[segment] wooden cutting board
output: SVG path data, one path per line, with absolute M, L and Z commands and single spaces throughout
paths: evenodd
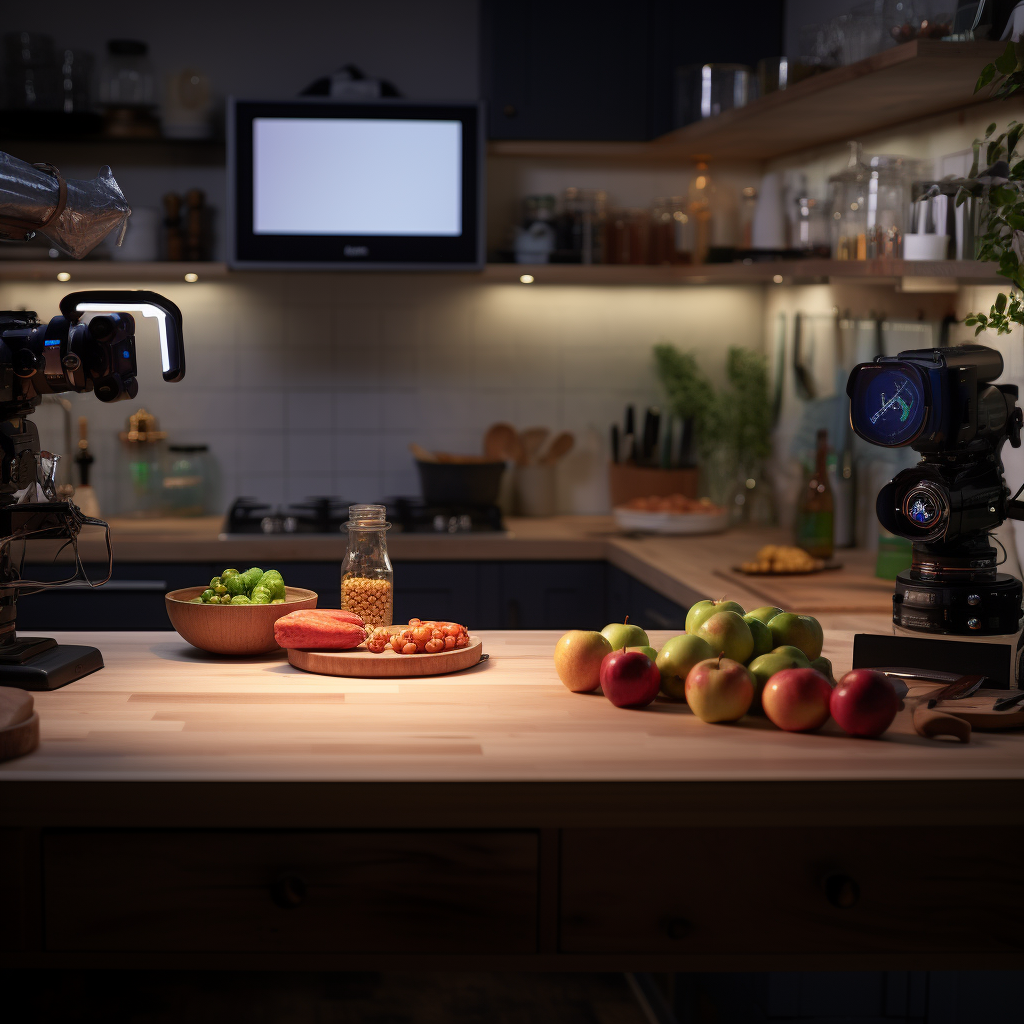
M 479 663 L 482 655 L 482 642 L 479 636 L 471 635 L 468 647 L 435 654 L 400 655 L 388 649 L 378 655 L 367 650 L 364 645 L 348 650 L 320 650 L 288 649 L 288 660 L 294 666 L 304 671 L 326 675 L 362 678 L 392 678 L 442 675 L 460 671 Z
M 992 706 L 997 700 L 1019 694 L 1020 689 L 980 689 L 970 696 L 959 700 L 946 700 L 937 702 L 934 710 L 949 714 L 967 721 L 976 730 L 994 730 L 1024 727 L 1024 705 L 1018 705 L 1003 711 L 993 711 Z M 921 695 L 926 692 L 915 686 L 915 695 Z
M 39 719 L 34 710 L 34 703 L 32 695 L 24 690 L 3 686 L 0 690 L 0 761 L 11 759 L 29 753 L 37 747 L 39 742 Z

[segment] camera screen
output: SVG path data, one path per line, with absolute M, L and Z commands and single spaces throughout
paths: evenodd
M 874 444 L 890 447 L 902 446 L 911 443 L 920 433 L 924 423 L 925 407 L 922 382 L 919 374 L 911 367 L 881 366 L 864 368 L 860 373 L 852 409 L 853 422 L 858 434 Z

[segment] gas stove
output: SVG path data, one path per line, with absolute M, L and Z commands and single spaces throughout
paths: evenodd
M 226 519 L 225 532 L 229 534 L 332 534 L 341 532 L 348 520 L 348 509 L 352 503 L 333 496 L 309 497 L 302 502 L 286 506 L 271 506 L 251 497 L 240 497 L 232 504 Z
M 224 533 L 229 534 L 267 535 L 330 534 L 344 533 L 351 502 L 332 496 L 318 496 L 285 506 L 273 506 L 252 497 L 240 497 L 231 506 L 226 519 Z M 397 532 L 450 535 L 504 532 L 504 526 L 498 506 L 428 506 L 418 497 L 393 497 L 385 500 L 388 518 Z
M 505 532 L 500 509 L 496 505 L 484 506 L 428 506 L 421 498 L 405 497 L 393 497 L 385 500 L 389 520 L 394 524 L 395 528 L 407 533 L 427 533 L 457 535 L 471 533 L 486 533 Z

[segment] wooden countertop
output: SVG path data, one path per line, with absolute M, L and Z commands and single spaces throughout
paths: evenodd
M 789 735 L 750 717 L 733 726 L 710 726 L 695 719 L 684 704 L 660 700 L 644 711 L 617 709 L 600 695 L 572 695 L 557 680 L 551 658 L 557 632 L 482 633 L 489 661 L 452 677 L 379 681 L 324 677 L 295 671 L 281 656 L 246 660 L 214 658 L 192 649 L 174 633 L 63 634 L 60 642 L 99 644 L 107 667 L 58 691 L 36 694 L 43 742 L 34 754 L 0 765 L 0 804 L 3 824 L 38 825 L 389 825 L 559 825 L 595 823 L 806 823 L 994 821 L 1024 823 L 1024 809 L 1013 795 L 1024 774 L 1024 736 L 1011 733 L 976 733 L 968 746 L 921 739 L 903 711 L 883 740 L 848 739 L 831 723 L 818 735 Z M 885 617 L 825 615 L 826 651 L 840 673 L 850 666 L 853 630 L 884 630 Z M 650 638 L 659 645 L 672 633 L 655 631 Z
M 611 516 L 562 516 L 547 518 L 509 518 L 505 534 L 441 535 L 393 533 L 387 541 L 393 561 L 506 560 L 607 560 L 670 599 L 686 606 L 705 597 L 729 596 L 749 608 L 768 603 L 799 611 L 890 614 L 893 583 L 873 577 L 874 559 L 867 551 L 845 550 L 836 553 L 843 569 L 804 577 L 748 577 L 731 571 L 730 567 L 752 556 L 764 543 L 790 543 L 789 533 L 778 529 L 737 528 L 721 534 L 691 537 L 633 536 L 620 533 Z M 191 519 L 111 520 L 111 537 L 116 562 L 202 562 L 262 564 L 292 561 L 342 561 L 347 538 L 340 536 L 232 536 L 220 540 L 221 517 Z M 81 555 L 86 562 L 106 561 L 101 531 L 91 528 L 82 534 Z M 58 543 L 40 542 L 29 545 L 28 562 L 50 562 L 57 556 Z M 60 557 L 67 561 L 71 553 L 65 550 Z

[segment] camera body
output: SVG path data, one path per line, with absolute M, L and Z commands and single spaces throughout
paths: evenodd
M 1017 578 L 997 572 L 998 558 L 990 533 L 1008 518 L 1022 517 L 1004 481 L 1000 451 L 1005 440 L 1019 447 L 1024 416 L 1017 404 L 1017 387 L 993 383 L 1004 367 L 999 352 L 978 344 L 908 351 L 854 367 L 847 384 L 853 430 L 865 441 L 883 447 L 911 447 L 923 456 L 917 466 L 903 471 L 878 492 L 876 514 L 884 529 L 913 542 L 912 568 L 898 574 L 893 601 L 893 622 L 896 633 L 1007 643 L 1011 649 L 1016 674 L 1019 657 L 1023 587 Z

